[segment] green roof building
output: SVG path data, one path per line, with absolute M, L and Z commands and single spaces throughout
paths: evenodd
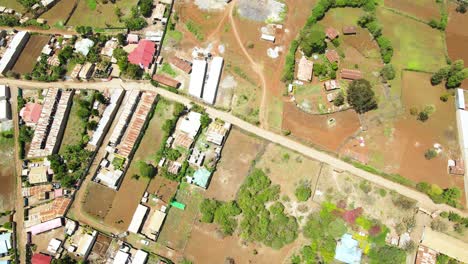
M 209 181 L 211 176 L 211 172 L 204 168 L 205 167 L 199 169 L 194 173 L 193 178 L 193 183 L 201 187 L 206 189 L 208 186 Z

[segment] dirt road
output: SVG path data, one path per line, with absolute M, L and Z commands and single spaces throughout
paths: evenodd
M 465 216 L 468 216 L 467 212 L 459 210 L 444 204 L 436 204 L 426 195 L 408 187 L 399 184 L 386 179 L 382 177 L 365 171 L 343 161 L 333 156 L 297 142 L 285 136 L 280 135 L 254 125 L 240 119 L 227 112 L 221 111 L 205 105 L 208 114 L 215 118 L 219 118 L 253 134 L 280 145 L 298 152 L 310 158 L 329 164 L 338 169 L 349 172 L 374 183 L 395 191 L 403 195 L 418 201 L 419 206 L 429 211 L 443 210 L 444 211 L 456 211 Z M 51 84 L 41 85 L 21 80 L 8 80 L 6 83 L 15 84 L 21 87 L 41 88 L 48 87 L 84 89 L 96 89 L 101 90 L 106 88 L 119 87 L 123 87 L 127 90 L 132 89 L 137 89 L 154 91 L 171 100 L 179 102 L 189 106 L 193 99 L 177 94 L 173 93 L 161 88 L 157 88 L 146 82 L 136 82 L 132 81 L 124 83 L 123 81 L 117 79 L 109 82 L 93 82 L 85 83 L 59 82 Z
M 262 85 L 262 95 L 261 102 L 259 110 L 259 118 L 260 126 L 268 130 L 268 119 L 266 115 L 267 114 L 266 103 L 267 98 L 266 94 L 267 90 L 266 79 L 262 69 L 262 66 L 254 61 L 254 60 L 250 55 L 241 40 L 236 23 L 235 23 L 233 15 L 235 5 L 236 5 L 237 1 L 233 1 L 230 5 L 229 12 L 229 20 L 234 33 L 234 35 L 237 41 L 239 46 L 247 59 L 250 63 L 253 70 L 260 78 Z

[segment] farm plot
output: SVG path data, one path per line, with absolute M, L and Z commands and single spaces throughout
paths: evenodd
M 40 16 L 40 18 L 45 19 L 49 25 L 54 26 L 59 28 L 64 26 L 65 23 L 69 18 L 72 14 L 74 6 L 76 5 L 78 0 L 62 0 L 57 3 L 51 8 Z M 82 1 L 80 2 L 84 2 L 86 1 Z
M 113 201 L 116 194 L 114 190 L 100 184 L 94 182 L 90 182 L 86 190 L 85 196 L 83 200 L 83 209 L 86 214 L 99 221 L 102 222 L 110 210 L 111 210 Z
M 43 47 L 49 42 L 50 36 L 42 35 L 32 35 L 28 41 L 20 56 L 11 70 L 20 74 L 30 73 L 33 69 L 36 63 L 37 59 L 40 55 Z
M 463 187 L 463 177 L 450 176 L 447 172 L 447 159 L 459 157 L 460 154 L 457 141 L 457 133 L 453 98 L 449 97 L 448 102 L 442 102 L 439 97 L 447 92 L 443 85 L 433 87 L 430 83 L 430 74 L 405 71 L 402 74 L 403 86 L 403 92 L 402 99 L 404 107 L 404 114 L 393 123 L 389 122 L 377 128 L 371 128 L 365 138 L 370 151 L 371 165 L 391 173 L 397 173 L 416 182 L 423 181 L 437 184 L 443 188 L 455 186 Z M 418 121 L 416 116 L 410 114 L 411 107 L 419 111 L 430 108 L 432 113 L 426 122 Z M 435 159 L 427 160 L 424 155 L 427 150 L 433 147 L 435 143 L 443 145 L 443 150 Z
M 449 21 L 448 26 L 446 32 L 446 38 L 448 53 L 449 56 L 452 60 L 463 59 L 467 64 L 468 60 L 468 53 L 465 48 L 468 47 L 468 33 L 466 29 L 466 25 L 468 25 L 468 14 L 461 14 L 455 11 L 456 5 L 455 3 L 449 2 Z M 462 83 L 462 87 L 468 87 L 468 78 Z
M 11 210 L 13 206 L 14 198 L 14 188 L 16 180 L 15 174 L 14 151 L 14 144 L 13 131 L 11 137 L 12 138 L 5 137 L 0 135 L 0 180 L 3 184 L 0 184 L 0 211 L 3 212 L 7 210 Z
M 429 21 L 432 19 L 436 20 L 440 20 L 440 9 L 442 4 L 432 0 L 414 0 L 410 1 L 404 0 L 385 0 L 385 6 L 399 11 L 410 15 L 422 20 Z
M 261 139 L 253 137 L 236 128 L 233 128 L 230 133 L 222 153 L 222 157 L 212 178 L 208 189 L 204 196 L 219 200 L 228 201 L 235 199 L 237 191 L 247 175 L 252 162 L 263 147 L 265 143 Z
M 7 8 L 11 8 L 18 12 L 19 12 L 23 13 L 25 10 L 24 6 L 20 4 L 21 3 L 17 0 L 0 0 L 0 6 L 3 6 Z
M 119 19 L 116 14 L 115 9 L 118 8 L 120 9 L 124 17 L 129 14 L 132 7 L 137 5 L 138 0 L 126 0 L 116 1 L 115 5 L 110 2 L 104 5 L 101 1 L 91 0 L 85 1 L 79 1 L 78 5 L 72 15 L 67 24 L 67 25 L 72 26 L 90 26 L 100 28 L 119 27 L 123 27 L 124 25 Z
M 199 206 L 203 199 L 202 189 L 191 185 L 187 183 L 182 183 L 176 195 L 175 200 L 186 205 L 185 209 L 181 210 L 174 207 L 170 208 L 169 212 L 162 230 L 158 238 L 158 242 L 168 247 L 179 251 L 183 251 L 189 239 L 194 222 L 196 220 L 199 213 Z
M 292 135 L 315 145 L 321 148 L 331 151 L 336 151 L 345 140 L 356 132 L 357 132 L 360 126 L 359 120 L 357 115 L 353 110 L 349 110 L 332 114 L 324 115 L 311 115 L 300 110 L 293 103 L 284 103 L 283 121 L 282 126 L 284 130 L 291 131 Z

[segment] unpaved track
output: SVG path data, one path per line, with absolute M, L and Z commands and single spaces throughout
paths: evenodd
M 263 128 L 258 127 L 240 119 L 227 112 L 215 109 L 209 106 L 205 106 L 208 114 L 215 118 L 219 118 L 255 135 L 302 154 L 308 157 L 328 164 L 340 170 L 347 171 L 357 176 L 386 188 L 397 192 L 414 200 L 418 201 L 418 206 L 430 211 L 442 210 L 443 211 L 455 211 L 468 218 L 468 213 L 444 204 L 436 204 L 426 195 L 408 187 L 399 184 L 386 179 L 380 176 L 364 171 L 333 156 L 297 142 L 287 137 L 274 133 Z M 194 100 L 185 96 L 173 93 L 161 88 L 157 88 L 146 82 L 138 82 L 132 81 L 124 83 L 123 81 L 118 79 L 108 82 L 96 82 L 84 83 L 64 82 L 48 83 L 50 84 L 32 82 L 20 80 L 8 80 L 4 82 L 24 88 L 43 88 L 50 87 L 84 89 L 95 89 L 102 90 L 108 88 L 116 88 L 123 87 L 127 90 L 136 89 L 154 91 L 166 98 L 189 106 Z
M 236 0 L 230 4 L 229 13 L 229 18 L 232 29 L 233 29 L 234 35 L 243 53 L 250 63 L 252 68 L 256 74 L 260 77 L 261 81 L 262 89 L 262 95 L 260 107 L 259 112 L 259 121 L 262 128 L 268 129 L 268 119 L 266 115 L 267 114 L 266 105 L 267 96 L 266 95 L 267 87 L 266 83 L 266 79 L 262 69 L 262 65 L 258 64 L 254 60 L 250 55 L 243 44 L 239 34 L 237 26 L 234 20 L 233 14 L 235 6 L 237 2 Z

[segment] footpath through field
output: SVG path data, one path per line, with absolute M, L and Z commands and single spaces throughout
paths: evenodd
M 367 172 L 341 160 L 331 155 L 302 144 L 282 135 L 277 134 L 249 123 L 241 119 L 234 116 L 230 113 L 215 109 L 205 105 L 206 110 L 209 115 L 214 118 L 218 118 L 230 123 L 246 131 L 299 153 L 313 159 L 329 164 L 335 168 L 340 170 L 347 171 L 357 176 L 386 188 L 397 192 L 414 200 L 418 201 L 418 206 L 431 212 L 439 210 L 446 211 L 454 211 L 468 218 L 468 212 L 460 210 L 444 204 L 435 204 L 428 196 L 413 189 L 386 179 L 378 175 Z M 122 87 L 127 90 L 136 89 L 154 91 L 166 98 L 189 106 L 193 102 L 197 102 L 194 99 L 170 92 L 162 88 L 157 88 L 146 82 L 138 82 L 134 81 L 124 82 L 118 79 L 107 82 L 92 82 L 86 83 L 72 82 L 40 83 L 21 80 L 7 80 L 5 83 L 25 88 L 40 88 L 52 87 L 72 89 L 93 89 L 102 90 L 108 88 L 117 88 Z

